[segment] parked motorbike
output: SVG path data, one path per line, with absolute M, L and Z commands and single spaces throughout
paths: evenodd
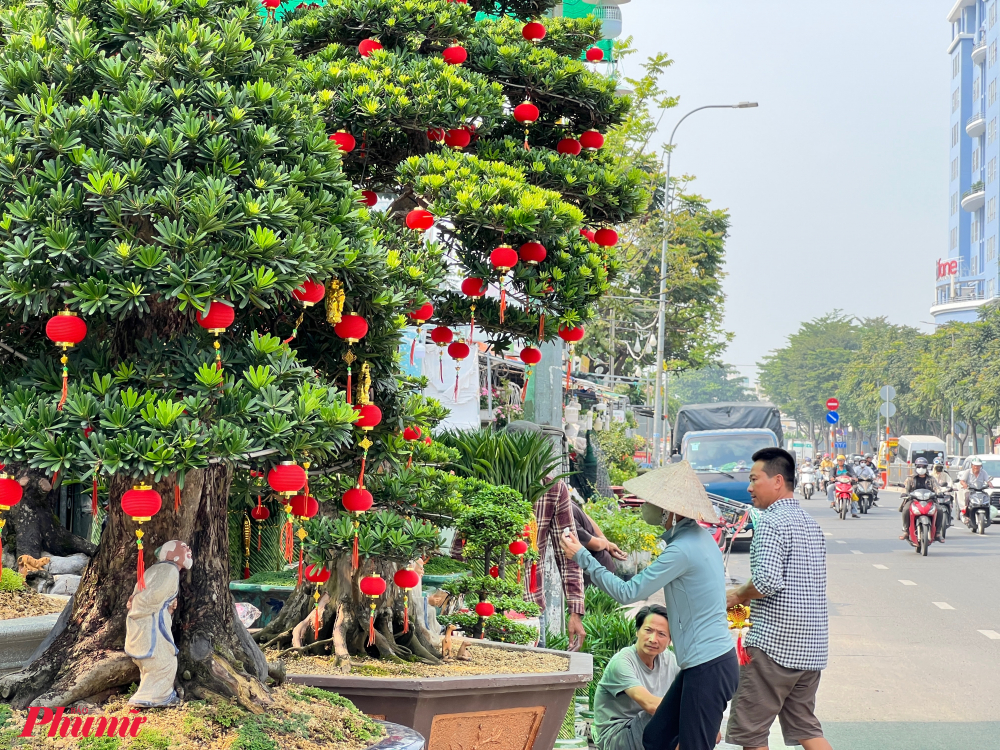
M 907 496 L 901 497 L 904 501 L 908 499 L 912 500 L 910 507 L 909 541 L 919 555 L 926 556 L 930 545 L 936 538 L 938 509 L 936 502 L 936 493 L 930 489 L 915 489 Z
M 950 489 L 946 489 L 938 493 L 937 499 L 940 507 L 940 519 L 939 521 L 942 539 L 946 538 L 947 529 L 953 524 L 953 511 L 954 497 L 953 493 Z
M 973 533 L 984 535 L 987 527 L 991 525 L 990 516 L 990 498 L 983 490 L 969 488 L 965 515 L 963 520 Z
M 811 470 L 803 470 L 800 476 L 800 489 L 805 500 L 809 500 L 814 493 L 816 488 L 815 475 Z
M 836 504 L 835 508 L 842 519 L 845 519 L 850 511 L 853 492 L 853 487 L 851 481 L 837 481 L 834 488 L 835 492 Z
M 873 505 L 876 491 L 873 480 L 865 479 L 860 479 L 857 484 L 856 492 L 858 499 L 859 509 L 862 514 L 867 514 L 870 507 Z

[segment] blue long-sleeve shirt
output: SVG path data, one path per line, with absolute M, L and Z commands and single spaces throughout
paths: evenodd
M 576 554 L 573 559 L 591 578 L 594 584 L 621 604 L 629 604 L 646 599 L 659 588 L 663 589 L 671 635 L 679 667 L 683 670 L 702 664 L 724 655 L 734 648 L 727 621 L 724 567 L 721 553 L 712 536 L 692 519 L 683 519 L 662 536 L 667 546 L 650 565 L 626 583 L 608 571 L 583 547 Z

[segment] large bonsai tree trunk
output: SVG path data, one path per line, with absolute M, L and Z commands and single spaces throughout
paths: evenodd
M 154 550 L 173 538 L 189 544 L 194 556 L 193 569 L 181 572 L 178 607 L 173 618 L 173 633 L 178 649 L 177 689 L 184 698 L 234 697 L 247 709 L 261 711 L 260 704 L 268 701 L 266 660 L 236 616 L 228 586 L 229 574 L 227 519 L 227 499 L 231 478 L 230 470 L 220 465 L 187 473 L 180 510 L 174 512 L 174 476 L 154 486 L 163 498 L 163 509 L 143 526 L 146 566 L 155 563 Z M 110 507 L 108 524 L 95 557 L 85 571 L 66 625 L 37 660 L 21 671 L 0 678 L 0 696 L 18 708 L 33 705 L 55 707 L 100 697 L 140 679 L 137 666 L 123 651 L 127 602 L 136 584 L 137 549 L 134 522 L 123 514 L 119 500 L 133 482 L 123 476 L 110 478 Z
M 59 523 L 54 511 L 58 498 L 59 489 L 42 472 L 12 465 L 9 472 L 18 479 L 24 489 L 22 499 L 6 516 L 8 520 L 4 543 L 4 553 L 9 555 L 15 560 L 24 554 L 38 559 L 46 552 L 62 556 L 81 552 L 93 557 L 98 548 L 89 541 L 70 532 Z

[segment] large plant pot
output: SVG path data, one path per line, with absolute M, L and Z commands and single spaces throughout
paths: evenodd
M 0 620 L 0 674 L 17 670 L 25 666 L 32 655 L 49 634 L 59 618 L 58 614 L 40 616 Z
M 424 738 L 414 730 L 398 724 L 384 721 L 380 721 L 387 731 L 387 735 L 374 745 L 369 746 L 366 750 L 421 750 L 424 745 Z
M 295 590 L 295 586 L 286 586 L 263 584 L 248 584 L 237 581 L 231 581 L 229 587 L 235 601 L 248 603 L 260 610 L 261 614 L 258 620 L 254 623 L 254 627 L 261 628 L 268 624 L 278 613 L 283 605 Z
M 569 656 L 568 671 L 532 674 L 493 674 L 470 676 L 422 678 L 400 678 L 288 674 L 287 681 L 331 690 L 350 700 L 365 714 L 413 728 L 427 739 L 426 750 L 449 750 L 489 745 L 492 750 L 552 750 L 576 688 L 586 687 L 592 676 L 592 657 L 588 654 L 572 653 L 478 640 L 475 645 L 517 651 L 532 651 Z

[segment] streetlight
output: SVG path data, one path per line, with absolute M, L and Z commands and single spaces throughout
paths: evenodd
M 707 105 L 694 109 L 683 116 L 676 124 L 671 134 L 667 149 L 667 159 L 665 189 L 665 201 L 663 221 L 663 238 L 661 252 L 659 300 L 658 321 L 658 337 L 656 361 L 656 381 L 655 385 L 653 426 L 654 432 L 653 436 L 655 456 L 655 465 L 660 466 L 662 462 L 661 437 L 660 432 L 663 419 L 664 406 L 662 393 L 664 362 L 667 257 L 668 245 L 668 224 L 672 202 L 670 187 L 671 160 L 674 137 L 680 124 L 691 115 L 701 110 L 726 108 L 741 109 L 758 107 L 758 102 L 740 102 L 733 105 Z

